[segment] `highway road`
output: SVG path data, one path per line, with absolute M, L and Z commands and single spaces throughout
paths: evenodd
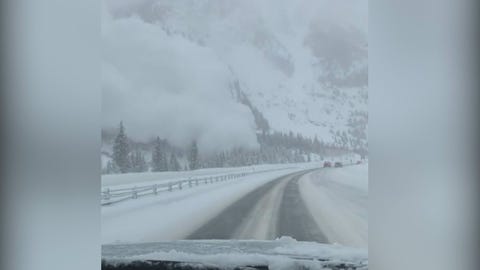
M 187 239 L 246 239 L 271 240 L 283 236 L 289 236 L 301 241 L 314 241 L 322 243 L 328 243 L 328 240 L 322 232 L 304 203 L 299 190 L 299 181 L 302 176 L 311 172 L 311 170 L 294 173 L 286 175 L 265 184 L 246 195 L 228 207 L 218 215 L 187 237 Z

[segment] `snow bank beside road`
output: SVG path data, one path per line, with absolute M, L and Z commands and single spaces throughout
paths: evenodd
M 357 165 L 340 168 L 330 168 L 319 170 L 304 176 L 300 181 L 300 193 L 315 221 L 331 243 L 338 243 L 344 245 L 364 248 L 368 248 L 368 164 Z
M 264 170 L 295 168 L 306 168 L 320 166 L 320 163 L 311 162 L 313 163 L 302 163 L 280 164 L 267 164 L 250 166 L 240 167 L 212 168 L 202 169 L 191 171 L 181 171 L 175 172 L 171 171 L 163 172 L 155 172 L 133 173 L 120 174 L 102 175 L 101 182 L 102 187 L 116 187 L 114 188 L 136 185 L 148 185 L 165 182 L 165 181 L 185 179 L 191 177 L 200 177 L 242 172 L 252 172 Z

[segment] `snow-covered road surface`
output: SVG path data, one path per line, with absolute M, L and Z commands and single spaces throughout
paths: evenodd
M 340 168 L 328 168 L 316 171 L 302 178 L 299 185 L 301 196 L 320 229 L 326 236 L 329 243 L 336 243 L 348 246 L 368 248 L 368 164 L 357 165 Z
M 284 236 L 289 236 L 302 241 L 313 241 L 326 243 L 327 239 L 321 232 L 301 199 L 298 187 L 298 181 L 301 176 L 310 171 L 303 171 L 298 173 L 289 174 L 267 183 L 251 192 L 227 208 L 220 214 L 204 225 L 188 237 L 190 239 L 243 239 L 272 240 Z
M 234 181 L 219 182 L 192 188 L 186 188 L 180 191 L 163 193 L 158 196 L 147 197 L 118 204 L 101 207 L 102 243 L 131 242 L 129 243 L 161 241 L 184 239 L 195 230 L 219 214 L 227 207 L 247 194 L 266 183 L 274 180 L 283 175 L 297 171 L 302 169 L 296 168 L 287 170 L 277 171 L 248 176 Z
M 289 236 L 298 240 L 325 243 L 338 243 L 342 245 L 367 248 L 368 215 L 367 211 L 368 189 L 368 165 L 357 165 L 340 168 L 333 168 L 310 170 L 293 169 L 250 176 L 238 181 L 217 183 L 184 190 L 174 193 L 168 193 L 163 196 L 147 198 L 122 204 L 102 207 L 102 243 L 127 242 L 147 242 L 186 239 L 243 239 L 272 240 L 282 236 Z

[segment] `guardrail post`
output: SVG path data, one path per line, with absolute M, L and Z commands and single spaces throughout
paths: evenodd
M 110 190 L 111 189 L 107 188 L 104 193 L 104 198 L 105 200 L 109 200 L 110 198 Z
M 179 182 L 178 184 L 179 186 L 180 191 L 182 188 L 182 182 Z
M 153 187 L 153 192 L 156 196 L 158 193 L 157 188 L 157 184 L 156 183 Z
M 188 182 L 190 189 L 192 186 L 192 180 L 189 180 Z
M 137 199 L 138 198 L 138 194 L 135 186 L 132 191 L 132 197 L 133 199 Z
M 172 189 L 172 183 L 169 183 L 168 185 L 168 189 L 171 193 Z
M 199 183 L 199 180 L 197 178 L 196 180 L 196 184 L 198 187 Z

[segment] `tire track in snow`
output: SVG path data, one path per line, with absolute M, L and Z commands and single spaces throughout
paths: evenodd
M 290 236 L 300 241 L 315 241 L 321 243 L 328 243 L 328 239 L 326 237 L 320 230 L 311 213 L 306 206 L 301 196 L 299 188 L 299 179 L 303 174 L 294 177 L 287 185 L 284 192 L 279 215 L 279 221 L 277 229 L 277 234 L 280 236 Z
M 274 239 L 276 236 L 276 227 L 278 220 L 278 215 L 284 189 L 289 180 L 288 178 L 278 179 L 279 182 L 268 191 L 256 204 L 250 212 L 246 216 L 244 220 L 237 228 L 232 238 L 237 239 L 253 239 L 257 240 Z
M 366 189 L 355 187 L 359 184 L 355 182 L 349 183 L 340 181 L 339 175 L 340 169 L 328 169 L 326 170 L 320 170 L 306 175 L 299 180 L 301 197 L 304 199 L 307 209 L 311 212 L 314 219 L 321 231 L 327 236 L 328 242 L 363 248 L 368 247 L 368 192 Z
M 280 177 L 272 181 L 267 183 L 246 195 L 228 207 L 216 217 L 211 220 L 187 237 L 187 239 L 245 239 L 272 240 L 281 236 L 290 236 L 298 240 L 309 241 L 326 242 L 326 238 L 321 233 L 302 200 L 300 196 L 298 185 L 298 178 L 312 170 L 299 172 Z

